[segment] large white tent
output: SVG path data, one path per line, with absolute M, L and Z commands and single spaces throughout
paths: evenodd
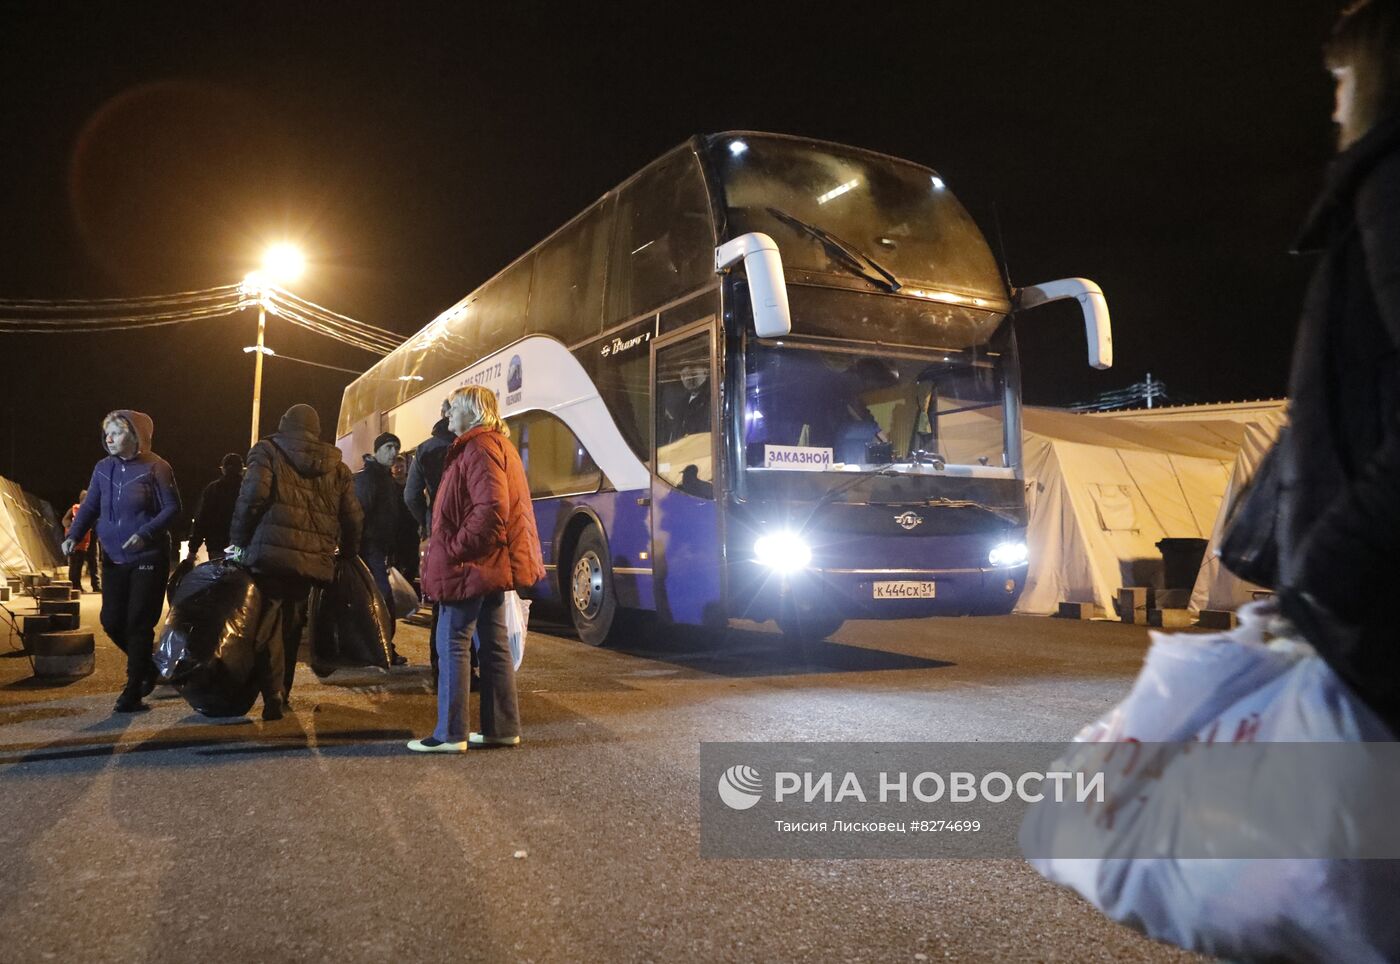
M 1229 483 L 1212 531 L 1204 562 L 1191 595 L 1190 608 L 1198 612 L 1205 609 L 1232 611 L 1254 599 L 1254 593 L 1261 588 L 1238 578 L 1223 567 L 1216 555 L 1222 537 L 1228 509 L 1238 494 L 1252 478 L 1259 464 L 1276 439 L 1287 418 L 1281 407 L 1246 426 L 1243 442 L 1234 462 Z
M 51 505 L 25 492 L 15 483 L 0 476 L 0 574 L 11 575 L 57 568 L 62 564 L 55 532 L 58 523 Z
M 1103 419 L 1056 410 L 1027 407 L 1023 411 L 1023 451 L 1029 521 L 1027 538 L 1031 561 L 1026 585 L 1017 605 L 1018 612 L 1054 614 L 1062 601 L 1092 603 L 1111 615 L 1118 587 L 1133 585 L 1161 585 L 1162 556 L 1155 543 L 1166 537 L 1208 538 L 1226 488 L 1237 449 L 1243 440 L 1245 424 L 1224 420 L 1206 425 L 1184 422 L 1158 426 L 1125 419 Z

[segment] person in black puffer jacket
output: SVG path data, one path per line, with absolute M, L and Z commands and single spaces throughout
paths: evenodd
M 1400 2 L 1374 0 L 1350 7 L 1339 22 L 1325 55 L 1337 81 L 1336 119 L 1341 125 L 1341 151 L 1330 168 L 1324 192 L 1309 218 L 1297 248 L 1322 253 L 1304 304 L 1290 380 L 1290 427 L 1281 444 L 1278 520 L 1279 604 L 1283 614 L 1363 701 L 1400 734 L 1400 648 L 1390 607 L 1392 578 L 1400 552 Z
M 202 492 L 193 522 L 186 557 L 193 559 L 201 545 L 206 546 L 209 559 L 218 560 L 229 543 L 229 533 L 234 509 L 242 482 L 244 463 L 242 456 L 230 452 L 221 459 L 221 476 L 206 486 Z
M 430 437 L 419 446 L 410 467 L 403 500 L 417 522 L 419 539 L 426 540 L 430 536 L 432 508 L 444 470 L 446 456 L 456 437 L 449 427 L 450 399 L 443 399 L 439 421 L 433 425 Z M 439 660 L 436 645 L 429 645 L 433 693 L 438 692 Z M 435 640 L 440 612 L 440 606 L 434 601 L 430 626 L 430 640 Z M 478 676 L 477 651 L 472 649 L 472 687 L 476 687 Z
M 363 456 L 363 467 L 354 476 L 354 490 L 364 514 L 364 526 L 359 553 L 372 574 L 390 613 L 391 664 L 400 666 L 408 661 L 391 646 L 397 621 L 392 618 L 393 602 L 388 573 L 389 568 L 394 565 L 402 500 L 392 475 L 391 467 L 401 448 L 400 439 L 392 433 L 383 432 L 374 441 L 374 454 Z
M 308 596 L 313 583 L 325 585 L 333 580 L 336 554 L 353 555 L 359 547 L 363 521 L 349 470 L 336 447 L 319 439 L 320 419 L 314 408 L 303 404 L 292 406 L 280 420 L 278 432 L 259 441 L 252 449 L 232 519 L 230 558 L 249 567 L 265 602 L 257 632 L 259 672 L 261 676 L 264 720 L 280 719 L 288 700 L 303 630 L 306 624 Z

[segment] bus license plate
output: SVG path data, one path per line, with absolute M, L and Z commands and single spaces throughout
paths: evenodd
M 931 581 L 875 581 L 873 585 L 873 599 L 892 599 L 935 598 L 935 583 Z

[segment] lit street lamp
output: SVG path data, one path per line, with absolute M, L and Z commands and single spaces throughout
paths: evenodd
M 256 294 L 259 310 L 256 346 L 244 347 L 244 353 L 255 353 L 255 363 L 250 446 L 255 445 L 259 438 L 263 356 L 275 353 L 264 345 L 265 335 L 267 304 L 264 287 L 278 281 L 290 281 L 300 277 L 305 267 L 304 255 L 294 246 L 283 242 L 270 247 L 264 255 L 261 270 L 250 273 L 243 281 L 244 294 Z

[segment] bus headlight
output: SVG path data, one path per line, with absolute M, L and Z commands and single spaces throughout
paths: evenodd
M 760 537 L 754 544 L 754 554 L 758 562 L 780 573 L 792 572 L 803 568 L 810 563 L 812 554 L 809 546 L 800 536 L 791 532 L 777 532 Z
M 1024 542 L 1005 542 L 997 545 L 989 553 L 989 563 L 996 567 L 1009 567 L 1016 566 L 1026 563 L 1028 559 L 1028 548 Z

